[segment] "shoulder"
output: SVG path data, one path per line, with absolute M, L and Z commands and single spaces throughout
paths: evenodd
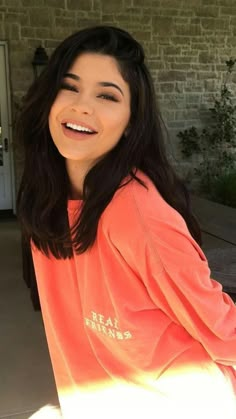
M 158 224 L 161 225 L 168 223 L 186 229 L 185 221 L 179 213 L 165 201 L 149 177 L 139 170 L 136 175 L 145 185 L 144 186 L 134 179 L 126 184 L 126 178 L 124 181 L 124 186 L 118 189 L 110 203 L 104 212 L 102 219 L 104 228 L 109 230 L 116 231 L 118 228 L 121 234 L 122 231 L 135 233 L 139 234 L 141 230 L 154 227 Z
M 205 255 L 190 233 L 186 223 L 181 214 L 165 201 L 151 180 L 142 172 L 138 172 L 137 175 L 145 183 L 146 188 L 140 184 L 135 179 L 131 181 L 122 188 L 117 191 L 112 200 L 104 212 L 102 217 L 100 226 L 105 236 L 122 254 L 129 255 L 133 262 L 133 266 L 137 263 L 136 254 L 143 256 L 145 254 L 150 253 L 161 259 L 164 266 L 172 264 L 176 267 L 197 262 L 200 260 L 206 261 Z

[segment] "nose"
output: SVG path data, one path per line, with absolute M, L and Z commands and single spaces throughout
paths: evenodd
M 72 109 L 73 111 L 78 113 L 91 115 L 94 111 L 94 109 L 92 105 L 91 100 L 88 99 L 90 98 L 86 98 L 81 95 L 78 95 L 75 102 L 72 105 Z

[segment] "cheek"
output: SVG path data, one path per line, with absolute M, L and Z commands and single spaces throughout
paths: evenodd
M 52 105 L 49 115 L 48 119 L 49 127 L 49 128 L 52 135 L 52 131 L 54 131 L 56 127 L 57 112 L 56 111 L 57 109 L 55 105 Z
M 54 138 L 54 130 L 53 115 L 51 110 L 49 116 L 48 120 L 48 124 L 50 133 L 52 138 Z
M 108 117 L 107 119 L 107 127 L 117 133 L 123 133 L 127 126 L 129 122 L 130 117 L 130 113 L 127 111 L 128 112 L 124 112 L 118 115 L 116 113 L 111 115 L 109 119 Z M 105 120 L 106 122 L 106 119 L 104 119 Z
M 52 127 L 56 125 L 58 118 L 58 117 L 64 106 L 60 93 L 59 93 L 54 102 L 51 108 L 49 115 L 48 122 L 49 120 L 49 128 L 50 126 Z
M 57 143 L 57 139 L 59 138 L 59 133 L 58 126 L 56 122 L 56 119 L 54 114 L 53 109 L 51 109 L 48 120 L 49 131 L 51 135 L 52 141 L 55 143 Z

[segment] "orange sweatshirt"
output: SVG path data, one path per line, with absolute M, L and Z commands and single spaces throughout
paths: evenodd
M 236 307 L 228 295 L 222 292 L 222 286 L 211 278 L 207 261 L 201 249 L 191 236 L 181 215 L 164 201 L 148 177 L 139 171 L 138 176 L 147 184 L 148 190 L 134 180 L 117 191 L 100 218 L 96 241 L 92 248 L 81 255 L 74 255 L 73 259 L 57 260 L 52 256 L 48 258 L 31 245 L 45 329 L 61 407 L 64 418 L 115 418 L 128 411 L 130 416 L 143 417 L 149 413 L 158 418 L 183 418 L 194 417 L 194 412 L 203 413 L 214 408 L 214 418 L 236 418 L 236 375 L 234 367 L 236 363 Z M 81 208 L 82 201 L 68 201 L 68 215 L 71 226 Z M 227 406 L 228 417 L 223 406 Z

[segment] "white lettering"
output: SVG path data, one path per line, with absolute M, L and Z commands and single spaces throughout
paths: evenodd
M 105 326 L 101 326 L 102 331 L 106 336 L 107 334 L 107 330 Z
M 93 321 L 91 321 L 91 325 L 92 329 L 96 330 L 96 323 Z
M 116 318 L 109 317 L 106 319 L 104 315 L 94 312 L 96 311 L 91 311 L 91 319 L 84 317 L 85 325 L 113 339 L 123 340 L 132 339 L 132 334 L 128 331 L 123 332 L 119 330 L 118 321 Z
M 104 324 L 104 316 L 102 314 L 98 314 L 99 323 Z
M 124 333 L 125 339 L 131 339 L 132 338 L 132 334 L 128 331 L 127 331 L 125 332 Z
M 105 324 L 106 326 L 110 326 L 113 327 L 113 323 L 111 317 L 110 317 L 106 320 Z
M 115 317 L 114 320 L 114 326 L 113 324 L 114 328 L 118 329 L 118 321 Z
M 108 329 L 108 336 L 114 338 L 115 340 L 116 336 L 115 330 L 111 329 Z
M 97 313 L 93 311 L 91 311 L 92 316 L 92 320 L 97 322 L 98 321 L 97 318 Z

